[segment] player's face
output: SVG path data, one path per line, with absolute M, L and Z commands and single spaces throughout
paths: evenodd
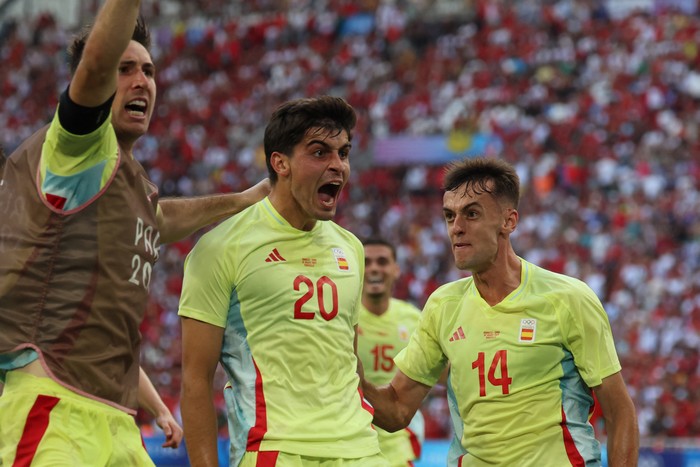
M 466 190 L 466 185 L 462 185 L 455 190 L 445 192 L 443 199 L 443 212 L 446 222 L 456 266 L 459 270 L 467 270 L 477 274 L 487 270 L 496 260 L 502 240 L 507 239 L 507 235 L 512 229 L 512 220 L 511 213 L 515 210 L 501 206 L 490 193 L 476 193 L 470 189 Z
M 364 246 L 365 256 L 365 272 L 363 289 L 363 293 L 367 296 L 371 297 L 390 296 L 395 282 L 399 275 L 399 267 L 394 258 L 391 249 L 385 245 L 376 244 Z
M 296 214 L 302 225 L 312 224 L 317 220 L 329 220 L 333 218 L 336 212 L 339 196 L 350 175 L 350 167 L 349 156 L 351 145 L 346 131 L 339 132 L 315 129 L 310 129 L 301 142 L 294 147 L 292 157 L 288 158 L 289 168 L 289 184 Z
M 139 43 L 132 40 L 121 58 L 118 71 L 118 82 L 116 94 L 112 106 L 112 122 L 119 140 L 132 143 L 141 136 L 145 134 L 148 128 L 155 104 L 156 93 L 155 72 L 155 67 L 147 50 Z

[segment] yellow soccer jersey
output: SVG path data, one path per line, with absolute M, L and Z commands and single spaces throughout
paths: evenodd
M 384 385 L 389 383 L 396 372 L 394 357 L 408 344 L 409 338 L 416 328 L 420 319 L 420 310 L 408 302 L 392 298 L 385 313 L 379 316 L 370 312 L 362 305 L 360 309 L 358 340 L 358 356 L 363 364 L 364 376 L 370 382 L 376 385 Z M 418 458 L 424 438 L 424 420 L 419 410 L 408 428 L 394 433 L 390 433 L 375 426 L 379 439 L 380 449 L 392 466 L 408 466 L 409 462 Z
M 601 465 L 600 448 L 588 419 L 593 403 L 590 389 L 621 369 L 615 349 L 607 316 L 599 300 L 586 284 L 578 280 L 551 272 L 522 260 L 521 285 L 500 303 L 492 307 L 482 299 L 471 277 L 444 285 L 432 294 L 423 310 L 422 319 L 407 348 L 395 358 L 396 365 L 410 378 L 428 385 L 434 385 L 448 361 L 452 362 L 448 384 L 448 396 L 456 435 L 448 455 L 448 466 L 530 466 Z
M 302 455 L 331 458 L 358 458 L 379 453 L 376 434 L 371 426 L 372 411 L 361 395 L 354 351 L 354 327 L 357 323 L 364 268 L 363 247 L 357 238 L 331 221 L 320 221 L 308 232 L 295 229 L 279 215 L 267 198 L 224 222 L 202 237 L 186 260 L 179 314 L 225 328 L 225 332 L 220 361 L 226 371 L 233 390 L 227 405 L 232 446 L 231 465 L 237 465 L 244 451 L 281 451 Z

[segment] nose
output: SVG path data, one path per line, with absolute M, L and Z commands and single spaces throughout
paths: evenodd
M 332 156 L 329 163 L 329 168 L 338 172 L 342 172 L 344 167 L 344 161 L 342 157 L 340 155 L 339 151 L 332 151 Z
M 456 216 L 454 220 L 450 226 L 449 227 L 450 230 L 453 235 L 460 235 L 464 233 L 465 231 L 466 221 L 460 216 Z
M 140 70 L 135 73 L 134 78 L 132 82 L 132 86 L 135 87 L 142 88 L 140 87 L 145 87 L 148 81 L 148 77 L 144 71 Z

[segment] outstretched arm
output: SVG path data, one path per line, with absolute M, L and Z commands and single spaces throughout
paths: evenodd
M 222 194 L 188 198 L 164 198 L 159 201 L 158 222 L 162 243 L 174 242 L 182 239 L 202 228 L 213 223 L 236 214 L 251 205 L 267 196 L 270 190 L 270 184 L 267 178 L 252 187 L 239 193 Z
M 602 409 L 607 435 L 608 462 L 611 467 L 628 467 L 637 466 L 639 450 L 639 435 L 637 419 L 634 405 L 627 390 L 620 372 L 603 379 L 602 384 L 593 389 Z
M 140 0 L 106 0 L 96 18 L 87 41 L 79 64 L 71 82 L 69 94 L 71 100 L 77 104 L 88 107 L 96 107 L 106 102 L 115 93 L 117 85 L 117 70 L 122 55 L 129 44 L 135 28 L 140 6 Z
M 394 377 L 389 385 L 377 387 L 363 380 L 363 391 L 365 396 L 374 408 L 374 424 L 390 432 L 394 432 L 407 427 L 429 391 L 431 387 L 411 379 L 399 370 Z
M 163 431 L 167 440 L 163 443 L 162 447 L 178 448 L 182 440 L 183 434 L 183 430 L 177 422 L 168 408 L 164 403 L 144 370 L 140 367 L 138 394 L 138 398 L 139 406 L 143 408 L 154 417 L 158 425 Z
M 216 413 L 213 398 L 213 380 L 221 349 L 224 332 L 224 328 L 217 327 L 194 319 L 182 317 L 182 377 L 181 408 L 187 443 L 187 448 L 190 462 L 192 466 L 218 466 L 217 435 L 217 424 Z

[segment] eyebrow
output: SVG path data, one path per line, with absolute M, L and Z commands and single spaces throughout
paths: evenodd
M 306 144 L 306 148 L 314 145 L 315 144 L 321 145 L 325 148 L 330 148 L 332 147 L 328 143 L 323 140 L 316 139 L 312 139 Z M 352 148 L 352 143 L 348 142 L 338 148 L 340 150 L 345 148 L 349 150 L 350 149 Z
M 124 60 L 120 61 L 119 66 L 137 66 L 138 64 L 137 60 L 129 59 L 128 60 Z M 154 71 L 156 70 L 156 65 L 151 62 L 144 62 L 141 66 L 143 67 L 141 68 L 146 68 L 150 69 Z
M 474 201 L 458 209 L 457 212 L 463 212 L 475 206 L 481 207 L 481 202 L 480 204 L 478 201 Z M 443 206 L 443 212 L 454 212 L 456 211 L 451 208 Z

